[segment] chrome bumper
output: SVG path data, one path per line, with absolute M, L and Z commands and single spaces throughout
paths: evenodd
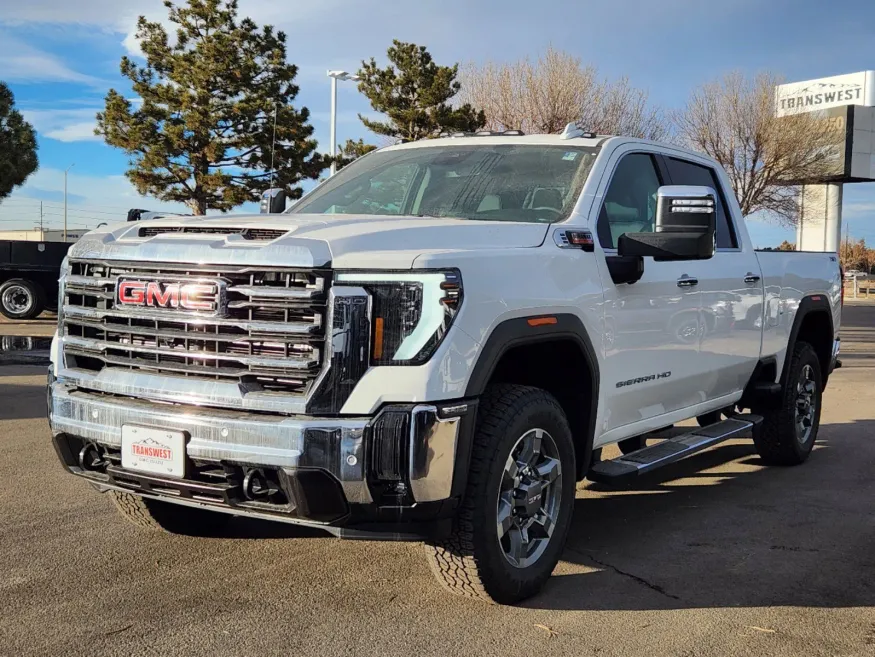
M 104 395 L 80 391 L 62 381 L 52 381 L 48 389 L 49 420 L 54 436 L 65 434 L 110 447 L 121 447 L 122 425 L 131 424 L 184 431 L 188 437 L 186 452 L 190 459 L 209 461 L 225 461 L 237 464 L 287 469 L 316 468 L 326 471 L 339 481 L 349 504 L 374 504 L 369 484 L 366 447 L 369 431 L 382 416 L 353 418 L 302 418 L 180 405 Z M 468 404 L 456 404 L 441 408 L 431 405 L 419 405 L 409 410 L 411 416 L 409 436 L 401 438 L 409 441 L 405 476 L 415 503 L 443 500 L 451 496 L 461 419 L 468 411 Z

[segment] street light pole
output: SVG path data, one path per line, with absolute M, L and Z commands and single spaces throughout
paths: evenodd
M 74 163 L 65 169 L 64 174 L 64 220 L 63 241 L 67 243 L 67 177 L 68 171 L 76 164 Z
M 337 81 L 356 81 L 361 80 L 359 76 L 340 70 L 331 70 L 326 73 L 331 79 L 331 101 L 330 124 L 330 146 L 329 153 L 332 159 L 330 167 L 330 175 L 333 176 L 336 172 L 336 164 L 335 160 L 337 152 L 336 127 L 337 111 Z
M 330 167 L 330 175 L 333 176 L 336 172 L 336 164 L 335 160 L 337 144 L 336 139 L 336 113 L 337 91 L 337 77 L 331 75 L 331 99 L 330 122 L 330 155 L 332 159 Z

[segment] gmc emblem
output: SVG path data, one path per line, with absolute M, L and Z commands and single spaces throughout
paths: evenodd
M 117 285 L 117 304 L 125 306 L 134 306 L 148 308 L 167 308 L 206 312 L 217 315 L 221 308 L 223 282 L 194 282 L 188 283 L 119 279 Z

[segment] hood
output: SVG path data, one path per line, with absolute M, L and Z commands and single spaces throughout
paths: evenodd
M 258 214 L 226 217 L 172 217 L 113 225 L 88 233 L 71 248 L 70 255 L 77 258 L 99 258 L 150 261 L 282 266 L 351 268 L 355 267 L 410 268 L 417 256 L 427 252 L 460 251 L 535 247 L 543 244 L 549 224 L 406 217 L 290 214 L 276 215 Z

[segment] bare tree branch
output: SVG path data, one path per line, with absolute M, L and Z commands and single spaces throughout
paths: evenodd
M 529 133 L 555 133 L 561 131 L 567 123 L 578 121 L 584 128 L 598 133 L 632 136 L 658 140 L 668 136 L 669 124 L 661 111 L 650 106 L 647 92 L 633 87 L 626 77 L 617 81 L 599 80 L 597 70 L 592 66 L 584 66 L 580 59 L 550 47 L 533 63 L 528 58 L 509 64 L 486 63 L 482 65 L 468 64 L 461 72 L 462 87 L 459 98 L 459 103 L 468 103 L 485 111 L 488 129 L 497 130 L 517 129 Z
M 802 114 L 779 118 L 774 115 L 774 89 L 781 81 L 771 74 L 760 74 L 751 80 L 734 71 L 719 80 L 704 85 L 693 92 L 683 110 L 672 112 L 671 117 L 681 141 L 691 149 L 705 152 L 719 162 L 727 172 L 744 215 L 763 212 L 790 226 L 798 222 L 799 215 L 798 186 L 803 182 L 822 179 L 835 171 L 836 145 L 842 142 L 836 125 L 816 113 Z

